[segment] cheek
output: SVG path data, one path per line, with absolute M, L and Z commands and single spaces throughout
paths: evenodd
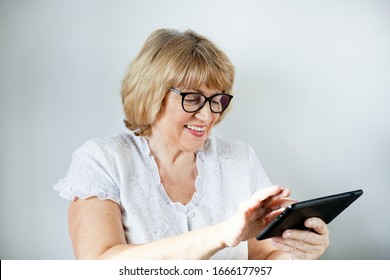
M 177 127 L 178 130 L 180 130 L 188 123 L 191 118 L 191 115 L 187 113 L 183 112 L 184 113 L 180 112 L 181 113 L 176 113 L 172 115 L 171 114 L 170 122 L 171 120 L 171 125 Z
M 213 117 L 212 121 L 212 125 L 214 125 L 219 121 L 220 117 L 220 115 L 219 114 L 215 114 Z

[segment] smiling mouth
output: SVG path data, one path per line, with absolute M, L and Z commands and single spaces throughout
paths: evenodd
M 201 126 L 187 125 L 183 126 L 189 129 L 194 130 L 198 132 L 203 132 L 207 129 L 206 128 L 205 126 L 199 127 Z

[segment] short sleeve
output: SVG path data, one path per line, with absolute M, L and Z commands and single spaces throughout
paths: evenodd
M 99 144 L 97 140 L 90 140 L 77 149 L 73 154 L 70 166 L 65 177 L 59 180 L 59 181 L 53 188 L 58 192 L 61 197 L 73 201 L 76 197 L 83 199 L 94 196 L 96 196 L 103 200 L 109 199 L 114 201 L 119 204 L 120 200 L 119 189 L 116 183 L 116 179 L 106 155 L 104 151 Z
M 248 152 L 249 154 L 251 184 L 252 191 L 255 192 L 262 188 L 272 185 L 272 184 L 257 155 L 253 147 L 249 146 Z

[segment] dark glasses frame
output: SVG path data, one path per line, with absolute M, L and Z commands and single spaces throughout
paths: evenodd
M 188 113 L 192 113 L 196 112 L 200 110 L 205 106 L 206 102 L 209 102 L 209 106 L 211 111 L 214 113 L 221 113 L 227 109 L 233 96 L 229 94 L 225 93 L 217 93 L 209 97 L 208 97 L 201 93 L 197 92 L 182 92 L 174 88 L 170 88 L 171 91 L 182 96 L 182 102 L 181 102 L 183 110 Z M 184 105 L 185 97 L 190 94 L 196 94 L 204 97 L 204 101 L 198 106 L 200 107 L 195 110 L 187 110 Z M 211 103 L 213 99 L 214 98 L 218 96 L 224 96 L 228 97 L 227 103 L 225 108 L 224 108 L 220 111 L 215 111 L 212 107 Z

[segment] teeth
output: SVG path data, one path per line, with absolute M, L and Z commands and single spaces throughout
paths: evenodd
M 186 127 L 192 130 L 198 131 L 200 132 L 205 131 L 206 127 L 201 127 L 190 125 L 186 125 Z

